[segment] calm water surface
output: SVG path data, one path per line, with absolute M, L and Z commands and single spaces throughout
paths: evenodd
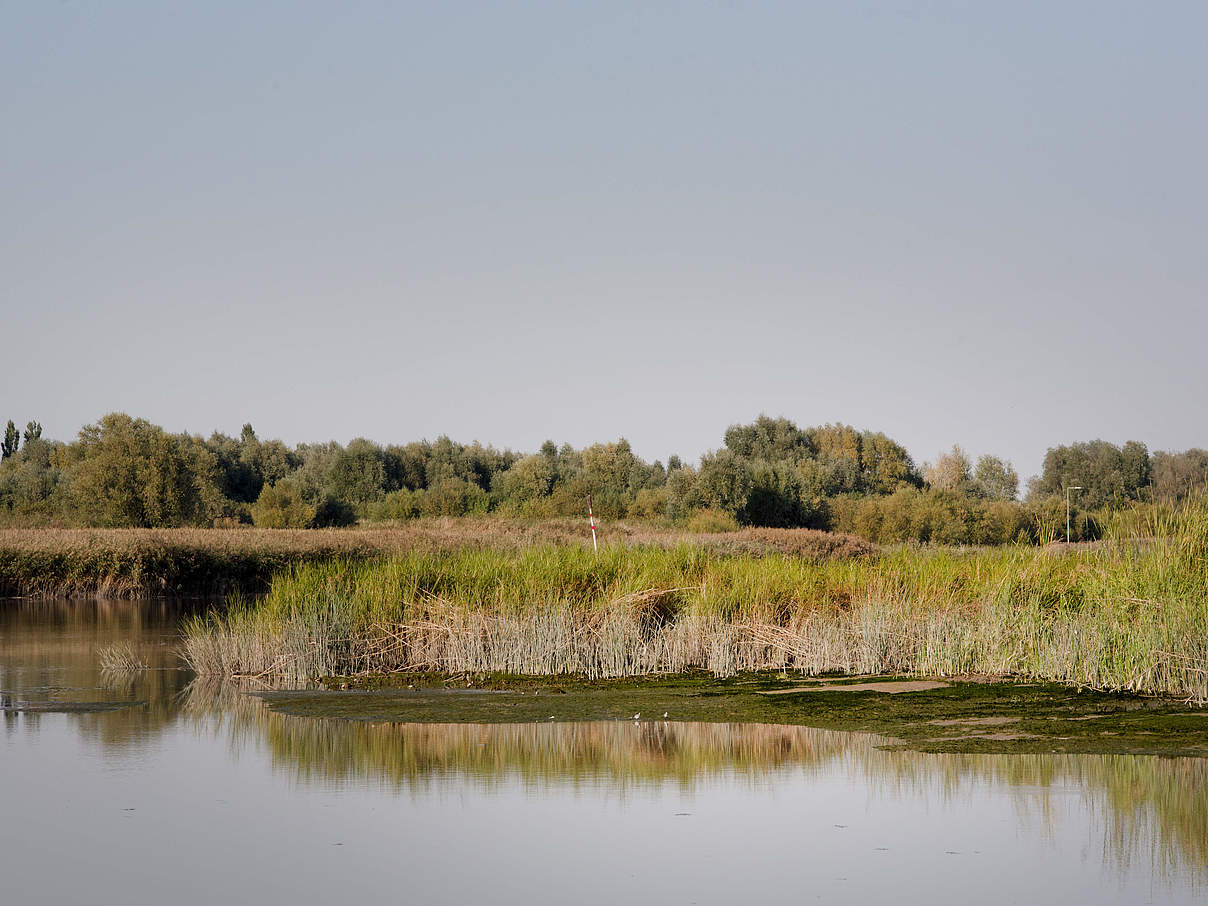
M 69 903 L 764 903 L 1202 903 L 1208 900 L 1208 760 L 1126 756 L 937 756 L 881 751 L 875 737 L 799 728 L 648 722 L 518 725 L 388 725 L 313 720 L 273 714 L 258 700 L 228 687 L 193 684 L 174 656 L 180 610 L 163 602 L 70 604 L 0 601 L 0 681 L 5 729 L 0 749 L 0 903 Z M 151 669 L 123 678 L 100 670 L 99 648 L 128 640 Z M 113 709 L 80 711 L 82 702 Z

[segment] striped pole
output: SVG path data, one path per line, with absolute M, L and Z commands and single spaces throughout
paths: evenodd
M 592 507 L 592 498 L 590 494 L 588 495 L 589 513 L 589 520 L 591 528 L 593 543 L 593 551 L 598 555 L 598 548 L 596 532 L 596 525 L 594 519 L 594 515 Z

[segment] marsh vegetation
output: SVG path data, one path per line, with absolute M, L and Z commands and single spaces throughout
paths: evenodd
M 585 521 L 566 519 L 523 520 L 498 517 L 418 519 L 396 527 L 314 530 L 252 529 L 0 529 L 0 593 L 45 597 L 118 597 L 210 595 L 231 591 L 264 592 L 273 576 L 301 564 L 344 563 L 412 551 L 436 555 L 458 551 L 487 549 L 511 553 L 534 547 L 591 545 L 591 533 Z M 757 557 L 773 553 L 815 560 L 868 556 L 876 549 L 859 537 L 804 529 L 744 529 L 725 532 L 696 532 L 684 527 L 621 522 L 608 525 L 606 537 L 612 546 L 668 548 L 684 544 L 720 555 L 744 554 Z
M 984 674 L 1033 678 L 1102 689 L 1164 694 L 1202 702 L 1208 698 L 1208 503 L 1200 500 L 1143 526 L 1121 519 L 1108 540 L 1066 552 L 1019 546 L 962 551 L 906 547 L 872 556 L 814 562 L 784 555 L 720 555 L 687 545 L 668 549 L 606 547 L 598 554 L 579 546 L 432 553 L 417 551 L 367 560 L 305 564 L 277 576 L 263 600 L 235 600 L 227 611 L 196 618 L 187 627 L 186 655 L 199 674 L 306 677 L 416 670 L 562 674 L 609 677 L 702 669 L 719 676 L 773 669 L 805 674 Z

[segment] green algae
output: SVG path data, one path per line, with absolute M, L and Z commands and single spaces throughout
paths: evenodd
M 0 708 L 5 713 L 55 713 L 78 714 L 111 712 L 135 708 L 146 707 L 147 701 L 51 701 L 47 702 L 25 702 Z
M 299 716 L 410 723 L 514 723 L 561 721 L 640 720 L 780 724 L 872 733 L 895 740 L 890 747 L 933 753 L 1021 754 L 1025 753 L 1128 754 L 1208 757 L 1208 710 L 1168 699 L 1082 690 L 1052 684 L 952 681 L 947 687 L 892 694 L 876 691 L 815 691 L 819 686 L 909 679 L 901 677 L 848 677 L 807 681 L 777 673 L 747 674 L 721 680 L 703 672 L 599 681 L 575 677 L 523 677 L 494 674 L 408 674 L 363 678 L 329 678 L 323 690 L 257 693 L 274 711 Z

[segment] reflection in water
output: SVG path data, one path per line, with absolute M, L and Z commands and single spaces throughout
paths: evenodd
M 530 785 L 601 785 L 620 792 L 637 786 L 673 783 L 686 790 L 716 777 L 739 778 L 766 785 L 791 774 L 816 773 L 839 766 L 862 779 L 878 796 L 899 799 L 936 795 L 948 801 L 991 787 L 1009 791 L 1019 819 L 1040 830 L 1051 827 L 1070 789 L 1087 793 L 1091 821 L 1100 828 L 1104 858 L 1124 870 L 1137 858 L 1162 875 L 1208 874 L 1208 759 L 1121 755 L 935 755 L 879 748 L 893 741 L 870 735 L 791 726 L 673 722 L 614 722 L 514 724 L 391 724 L 295 717 L 271 711 L 262 701 L 226 684 L 196 683 L 187 689 L 182 701 L 189 714 L 239 745 L 265 745 L 276 765 L 308 783 L 385 785 L 397 789 L 455 788 L 469 780 L 488 785 L 520 780 Z
M 232 758 L 247 748 L 268 753 L 274 767 L 305 789 L 383 789 L 419 795 L 474 786 L 486 790 L 518 784 L 540 795 L 557 795 L 561 788 L 621 792 L 669 787 L 690 795 L 734 782 L 773 791 L 829 773 L 847 777 L 858 795 L 910 803 L 976 801 L 990 792 L 1008 797 L 1020 826 L 1045 834 L 1067 816 L 1072 792 L 1094 839 L 1103 841 L 1101 860 L 1124 875 L 1139 869 L 1186 884 L 1208 881 L 1208 759 L 1165 759 L 1148 756 L 939 756 L 881 749 L 887 741 L 866 735 L 770 725 L 631 722 L 468 725 L 366 723 L 295 717 L 271 711 L 262 701 L 229 684 L 189 682 L 174 653 L 181 610 L 170 605 L 0 603 L 0 685 L 8 737 L 36 735 L 47 720 L 67 721 L 81 738 L 108 755 L 122 755 L 174 731 L 185 730 L 199 746 L 212 739 L 230 748 Z M 104 676 L 98 666 L 98 649 L 118 641 L 129 641 L 150 668 L 133 674 Z M 140 703 L 114 712 L 51 714 L 22 710 L 29 704 L 117 701 Z
M 71 714 L 82 734 L 104 746 L 119 747 L 144 740 L 173 723 L 179 715 L 178 697 L 191 677 L 182 669 L 177 650 L 180 618 L 186 606 L 173 602 L 0 600 L 0 689 L 5 697 L 6 726 L 13 732 L 20 721 L 32 729 L 46 716 L 41 711 L 16 711 L 28 705 L 52 710 L 56 703 L 128 701 L 141 704 L 115 711 Z M 124 642 L 129 643 L 149 669 L 127 674 L 104 674 L 100 668 L 99 653 L 104 647 Z

